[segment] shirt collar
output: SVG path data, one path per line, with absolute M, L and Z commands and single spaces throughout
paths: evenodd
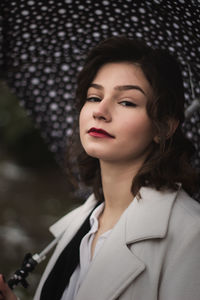
M 96 207 L 92 214 L 91 213 L 90 220 L 90 226 L 92 227 L 96 225 L 98 228 L 98 219 L 100 215 L 103 211 L 104 207 L 104 202 L 102 203 Z

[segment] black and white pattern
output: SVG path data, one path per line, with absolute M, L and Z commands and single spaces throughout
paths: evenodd
M 1 25 L 0 32 L 1 36 L 0 63 L 3 76 L 20 99 L 20 104 L 25 107 L 27 112 L 33 119 L 36 125 L 40 128 L 42 135 L 49 145 L 51 151 L 55 152 L 58 159 L 62 158 L 67 142 L 67 136 L 72 135 L 72 127 L 76 114 L 73 109 L 74 93 L 76 86 L 76 77 L 81 68 L 88 50 L 104 38 L 115 35 L 125 35 L 131 38 L 137 37 L 145 40 L 149 46 L 166 48 L 179 59 L 181 64 L 185 90 L 186 108 L 191 104 L 193 97 L 200 98 L 200 92 L 200 0 L 191 1 L 181 0 L 171 1 L 153 0 L 145 1 L 123 0 L 105 0 L 99 1 L 87 0 L 83 1 L 79 0 L 1 0 Z M 196 111 L 189 120 L 185 122 L 184 129 L 197 148 L 198 153 L 194 160 L 197 167 L 200 167 L 200 148 L 199 144 L 200 128 L 200 112 Z M 191 69 L 194 95 L 192 93 L 189 78 L 189 68 Z

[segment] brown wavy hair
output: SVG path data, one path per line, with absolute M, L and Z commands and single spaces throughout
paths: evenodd
M 142 166 L 133 180 L 131 190 L 134 197 L 138 192 L 141 186 L 146 186 L 153 187 L 158 190 L 169 189 L 176 190 L 179 182 L 190 195 L 197 189 L 199 178 L 196 171 L 192 167 L 190 162 L 195 150 L 192 144 L 184 135 L 181 128 L 184 120 L 184 95 L 183 82 L 180 67 L 176 59 L 164 50 L 154 49 L 148 46 L 142 40 L 132 40 L 122 36 L 108 38 L 91 50 L 78 77 L 76 97 L 76 106 L 79 113 L 85 102 L 88 88 L 100 68 L 105 64 L 111 62 L 128 62 L 139 65 L 152 88 L 153 92 L 153 98 L 149 99 L 146 107 L 148 115 L 152 122 L 155 132 L 159 139 L 159 143 L 153 142 L 152 149 Z M 69 162 L 78 163 L 79 173 L 78 180 L 91 187 L 97 199 L 102 201 L 103 199 L 99 160 L 88 155 L 84 150 L 78 138 L 75 138 L 76 142 L 73 142 L 68 155 L 68 168 L 71 166 Z M 169 137 L 170 120 L 178 120 L 179 124 L 174 134 Z M 76 131 L 76 137 L 78 132 Z

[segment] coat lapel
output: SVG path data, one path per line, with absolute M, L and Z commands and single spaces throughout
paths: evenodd
M 125 236 L 126 216 L 127 210 L 120 219 L 99 252 L 93 260 L 91 264 L 90 268 L 85 278 L 80 287 L 77 295 L 76 300 L 81 300 L 85 299 L 89 300 L 116 299 L 126 286 L 134 280 L 145 268 L 144 263 L 139 260 L 136 256 L 131 253 L 127 246 L 125 240 Z
M 109 237 L 105 242 L 102 248 L 92 262 L 89 270 L 79 289 L 76 300 L 114 300 L 125 290 L 127 286 L 140 276 L 145 269 L 145 261 L 143 261 L 130 250 L 129 245 L 146 239 L 159 238 L 163 238 L 166 234 L 168 228 L 168 224 L 171 211 L 177 192 L 159 192 L 149 188 L 142 188 L 140 191 L 141 199 L 135 198 L 129 206 L 113 229 Z
M 128 244 L 147 239 L 156 238 L 164 238 L 167 232 L 169 220 L 174 202 L 177 196 L 178 191 L 157 191 L 153 189 L 144 187 L 140 189 L 141 199 L 135 198 L 132 204 L 129 206 L 127 216 L 126 237 L 126 241 Z
M 91 195 L 84 204 L 73 211 L 69 214 L 65 216 L 52 226 L 51 225 L 50 230 L 56 237 L 58 236 L 64 231 L 63 235 L 48 265 L 50 265 L 50 269 L 52 267 L 63 250 L 77 232 L 91 211 L 95 206 L 97 203 L 96 199 L 95 199 L 94 195 Z M 47 274 L 49 271 L 48 269 Z
M 51 258 L 50 259 L 44 272 L 41 279 L 34 297 L 34 300 L 38 300 L 40 297 L 41 290 L 43 286 L 43 285 L 52 269 L 62 251 L 70 241 L 83 223 L 86 218 L 97 203 L 96 199 L 95 199 L 94 195 L 91 195 L 84 204 L 79 207 L 68 214 L 62 218 L 52 226 L 51 225 L 50 230 L 55 237 L 57 237 L 64 232 L 62 237 L 59 242 Z

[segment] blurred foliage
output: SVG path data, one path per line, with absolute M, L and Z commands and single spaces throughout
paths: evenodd
M 14 158 L 17 162 L 25 166 L 36 167 L 39 165 L 43 166 L 50 163 L 55 163 L 54 159 L 53 154 L 48 151 L 47 147 L 40 135 L 39 131 L 34 126 L 31 120 L 27 115 L 24 109 L 20 106 L 16 96 L 12 94 L 7 86 L 4 82 L 0 81 L 0 154 L 1 158 L 5 157 L 10 157 Z
M 19 103 L 18 103 L 16 98 L 10 91 L 7 86 L 4 82 L 0 82 L 0 124 L 1 132 L 3 132 L 3 137 L 4 141 L 10 145 L 12 145 L 25 134 L 33 130 L 33 127 L 30 120 L 26 115 L 24 110 L 20 108 Z

